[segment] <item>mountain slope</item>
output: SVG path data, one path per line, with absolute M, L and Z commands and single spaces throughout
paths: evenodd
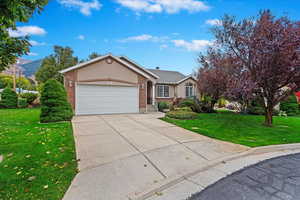
M 40 59 L 38 60 L 32 61 L 32 62 L 21 65 L 21 66 L 24 70 L 24 75 L 28 77 L 35 74 L 35 73 L 41 65 L 43 60 L 44 59 Z

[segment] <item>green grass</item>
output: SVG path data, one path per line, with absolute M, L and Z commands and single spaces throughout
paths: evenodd
M 198 118 L 193 120 L 179 120 L 168 118 L 163 118 L 163 120 L 184 128 L 198 133 L 209 137 L 244 145 L 251 147 L 263 146 L 270 145 L 294 143 L 300 143 L 300 117 L 274 117 L 274 127 L 267 127 L 263 125 L 264 118 L 263 116 L 247 115 L 242 115 L 229 112 L 220 112 L 213 114 L 199 114 Z
M 76 173 L 77 165 L 76 163 L 74 142 L 72 130 L 70 122 L 43 124 L 39 124 L 39 109 L 2 109 L 0 112 L 0 155 L 4 155 L 4 160 L 0 164 L 0 200 L 58 200 L 62 198 Z

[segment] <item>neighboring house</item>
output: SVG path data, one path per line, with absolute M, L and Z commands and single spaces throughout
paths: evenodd
M 178 72 L 146 69 L 142 67 L 133 61 L 125 57 L 119 57 L 108 54 L 60 71 L 64 74 L 64 82 L 68 95 L 69 100 L 74 110 L 76 115 L 101 114 L 126 113 L 133 113 L 146 112 L 152 110 L 156 107 L 158 101 L 170 101 L 176 98 L 184 98 L 197 95 L 196 80 L 190 76 L 185 76 Z

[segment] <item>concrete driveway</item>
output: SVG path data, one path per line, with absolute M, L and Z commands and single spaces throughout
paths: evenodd
M 80 173 L 75 177 L 63 200 L 116 200 L 133 199 L 146 191 L 160 186 L 169 181 L 193 172 L 202 167 L 208 166 L 210 162 L 227 156 L 236 154 L 249 149 L 243 146 L 211 139 L 162 121 L 158 118 L 164 116 L 160 113 L 152 114 L 105 115 L 97 116 L 84 116 L 76 117 L 72 120 L 76 144 L 77 158 L 80 159 L 79 164 Z

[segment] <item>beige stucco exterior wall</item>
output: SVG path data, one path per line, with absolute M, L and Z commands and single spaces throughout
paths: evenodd
M 186 98 L 185 88 L 185 84 L 188 83 L 192 83 L 194 86 L 194 91 L 197 97 L 198 95 L 199 97 L 199 91 L 198 93 L 197 85 L 196 81 L 191 78 L 189 79 L 188 79 L 184 81 L 178 85 L 177 85 L 176 89 L 176 93 L 178 98 Z
M 97 62 L 96 62 L 82 68 L 78 69 L 77 76 L 78 74 L 78 81 L 99 80 L 103 79 L 104 80 L 118 80 L 130 82 L 134 83 L 138 83 L 138 75 L 134 72 L 115 60 L 114 59 L 113 63 L 109 64 L 104 60 L 101 61 Z

